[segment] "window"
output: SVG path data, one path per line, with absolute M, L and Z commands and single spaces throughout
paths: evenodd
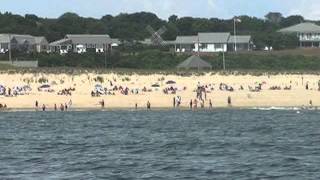
M 223 48 L 223 44 L 215 44 L 215 49 L 222 49 Z
M 208 48 L 208 44 L 201 44 L 201 49 L 207 49 Z

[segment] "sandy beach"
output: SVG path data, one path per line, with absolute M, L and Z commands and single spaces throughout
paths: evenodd
M 199 102 L 198 109 L 202 101 L 205 108 L 209 108 L 211 101 L 213 108 L 229 107 L 227 100 L 230 96 L 232 103 L 232 107 L 289 107 L 320 106 L 320 90 L 318 92 L 320 76 L 316 75 L 264 75 L 260 76 L 244 75 L 222 75 L 209 73 L 201 76 L 191 76 L 185 77 L 173 75 L 163 75 L 159 74 L 145 75 L 95 74 L 91 73 L 87 74 L 72 75 L 64 74 L 47 74 L 43 73 L 35 74 L 14 74 L 2 73 L 0 76 L 0 85 L 6 89 L 5 94 L 0 95 L 0 104 L 6 104 L 8 108 L 21 109 L 35 108 L 35 102 L 38 101 L 39 107 L 45 105 L 47 110 L 53 109 L 55 103 L 58 107 L 62 104 L 66 104 L 71 108 L 101 108 L 101 102 L 105 101 L 105 108 L 135 108 L 136 103 L 139 108 L 145 108 L 148 101 L 150 102 L 152 108 L 172 108 L 173 104 L 174 98 L 181 102 L 179 108 L 190 108 L 190 102 L 197 98 L 197 91 L 198 87 L 203 87 L 202 100 L 198 98 L 197 102 Z M 25 91 L 14 92 L 17 87 L 23 87 L 23 86 L 31 88 Z M 48 89 L 42 91 L 53 91 L 51 92 L 41 92 L 38 88 L 44 85 L 48 85 Z M 64 89 L 72 89 L 69 95 L 64 94 L 60 95 Z M 97 90 L 104 91 L 98 94 Z M 94 97 L 91 95 L 94 91 Z

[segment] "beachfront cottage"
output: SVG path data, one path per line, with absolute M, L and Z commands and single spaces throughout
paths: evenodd
M 105 34 L 69 34 L 64 37 L 66 38 L 50 43 L 50 51 L 53 52 L 59 52 L 60 54 L 64 54 L 70 52 L 79 53 L 79 54 L 91 51 L 91 52 L 102 53 L 109 50 L 110 49 L 114 46 L 118 46 L 120 42 L 118 39 L 111 39 L 109 35 Z
M 10 45 L 12 50 L 16 50 L 18 51 L 27 53 L 32 52 L 36 52 L 40 53 L 43 52 L 47 52 L 48 48 L 48 42 L 45 37 L 38 37 L 29 35 L 9 34 L 0 34 L 0 53 L 4 53 L 8 52 L 9 48 L 9 44 Z
M 236 50 L 239 51 L 249 51 L 253 49 L 254 45 L 252 39 L 250 35 L 239 35 L 235 36 L 230 36 L 228 42 L 228 51 L 235 51 L 235 43 L 236 45 Z
M 242 36 L 242 35 L 234 37 L 229 33 L 222 32 L 220 33 L 212 32 L 210 32 L 206 33 L 198 33 L 198 35 L 194 36 L 177 36 L 176 40 L 171 44 L 174 44 L 175 52 L 182 52 L 180 53 L 189 52 L 212 53 L 221 52 L 234 51 L 234 45 L 236 41 L 236 44 L 237 50 L 245 50 L 247 51 L 252 49 L 253 44 L 251 40 L 251 36 Z
M 307 22 L 303 23 L 302 23 L 279 30 L 278 32 L 286 34 L 296 34 L 299 39 L 299 46 L 301 47 L 308 48 L 312 47 L 310 48 L 320 47 L 320 26 L 317 25 L 313 23 Z
M 44 36 L 38 36 L 40 37 L 35 37 L 35 44 L 36 52 L 48 52 L 49 50 L 49 44 L 47 40 Z
M 194 52 L 196 51 L 195 47 L 198 41 L 198 36 L 177 36 L 175 43 L 174 41 L 175 47 L 175 51 L 178 52 Z

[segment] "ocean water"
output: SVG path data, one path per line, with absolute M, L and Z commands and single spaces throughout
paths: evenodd
M 81 112 L 0 112 L 0 179 L 127 179 L 161 179 L 165 180 L 186 179 L 229 179 L 291 179 L 320 179 L 320 112 L 303 110 L 257 110 L 221 110 L 193 112 L 189 111 L 129 111 Z

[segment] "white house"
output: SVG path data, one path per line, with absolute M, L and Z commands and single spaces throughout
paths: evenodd
M 300 48 L 301 47 L 320 47 L 320 26 L 317 25 L 313 23 L 307 22 L 303 23 L 301 23 L 296 25 L 285 28 L 282 29 L 277 32 L 280 32 L 286 34 L 296 34 L 299 39 Z
M 37 52 L 39 53 L 48 51 L 48 42 L 45 37 L 38 37 L 29 35 L 11 34 L 0 34 L 0 53 L 6 53 L 9 49 L 9 44 L 11 45 L 11 49 L 16 50 L 23 52 Z
M 115 39 L 111 39 L 109 35 L 105 34 L 101 35 L 83 34 L 67 34 L 65 38 L 54 42 L 50 43 L 50 48 L 51 52 L 59 52 L 60 54 L 64 54 L 69 52 L 80 53 L 84 53 L 90 51 L 98 53 L 102 53 L 106 51 L 113 46 L 115 46 L 119 42 Z
M 237 36 L 235 37 L 228 33 L 223 32 L 219 33 L 213 32 L 210 32 L 206 33 L 198 33 L 198 35 L 194 36 L 177 36 L 176 40 L 172 43 L 175 47 L 175 51 L 178 52 L 198 52 L 209 53 L 222 52 L 233 51 L 235 42 L 237 46 L 237 50 L 250 50 L 252 46 L 251 36 Z M 236 37 L 236 42 L 235 40 Z

